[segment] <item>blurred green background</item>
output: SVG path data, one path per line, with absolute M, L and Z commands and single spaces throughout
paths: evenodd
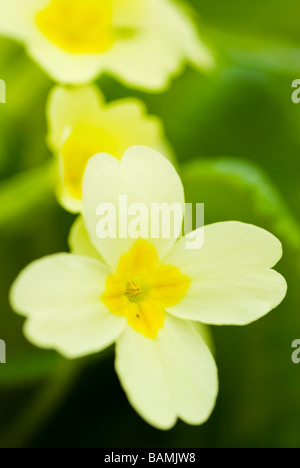
M 283 6 L 279 0 L 225 1 L 192 0 L 202 36 L 215 52 L 218 68 L 207 75 L 189 69 L 175 81 L 165 94 L 148 94 L 126 89 L 106 75 L 97 81 L 108 100 L 136 95 L 145 101 L 151 113 L 159 115 L 164 121 L 167 135 L 177 154 L 188 201 L 205 203 L 206 223 L 235 219 L 257 224 L 273 232 L 284 243 L 284 258 L 278 266 L 289 284 L 288 296 L 281 306 L 260 321 L 245 328 L 231 327 L 213 328 L 220 379 L 220 393 L 216 408 L 209 422 L 200 427 L 191 427 L 180 422 L 170 432 L 161 432 L 149 426 L 136 414 L 127 401 L 113 369 L 113 349 L 92 357 L 73 362 L 67 361 L 54 352 L 42 351 L 31 346 L 22 336 L 22 318 L 12 313 L 8 301 L 9 288 L 19 271 L 34 259 L 67 249 L 67 236 L 74 217 L 60 208 L 53 194 L 51 156 L 45 142 L 46 127 L 45 106 L 48 93 L 53 84 L 25 54 L 21 47 L 8 40 L 0 39 L 0 76 L 7 84 L 7 103 L 0 106 L 0 336 L 7 343 L 7 365 L 0 365 L 0 447 L 13 447 L 295 447 L 300 447 L 300 367 L 291 362 L 291 342 L 300 337 L 300 105 L 291 103 L 292 81 L 300 77 L 300 30 L 298 22 L 299 1 L 287 0 Z

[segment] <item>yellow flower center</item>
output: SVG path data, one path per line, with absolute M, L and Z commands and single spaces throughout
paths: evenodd
M 101 53 L 107 50 L 113 45 L 115 38 L 114 31 L 112 23 L 113 19 L 113 9 L 112 0 L 51 0 L 45 8 L 37 13 L 36 18 L 36 23 L 38 28 L 46 38 L 62 49 L 68 52 L 78 54 L 86 54 Z
M 68 137 L 65 141 L 61 149 L 61 153 L 63 166 L 63 173 L 64 183 L 70 194 L 75 198 L 80 200 L 82 196 L 82 182 L 85 169 L 89 159 L 96 154 L 102 152 L 110 154 L 121 159 L 122 155 L 117 147 L 119 147 L 118 143 L 114 137 L 103 130 L 100 126 L 94 125 L 79 125 L 73 128 Z
M 116 315 L 125 317 L 131 327 L 148 338 L 155 339 L 159 330 L 163 327 L 165 318 L 165 309 L 179 303 L 185 296 L 190 286 L 190 279 L 185 275 L 181 273 L 177 267 L 170 265 L 164 265 L 159 263 L 159 259 L 155 247 L 145 240 L 140 239 L 136 241 L 130 251 L 121 257 L 115 274 L 109 276 L 106 283 L 106 289 L 102 296 L 103 303 L 109 308 L 110 312 Z
M 140 300 L 141 296 L 142 290 L 140 286 L 136 285 L 134 281 L 129 281 L 126 285 L 125 294 L 130 301 L 134 302 Z

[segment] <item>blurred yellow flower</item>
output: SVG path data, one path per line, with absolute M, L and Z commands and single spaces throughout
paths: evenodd
M 97 88 L 92 86 L 69 89 L 58 87 L 51 93 L 47 109 L 47 113 L 49 132 L 48 138 L 49 144 L 57 158 L 59 169 L 59 178 L 57 191 L 59 200 L 65 208 L 73 212 L 81 212 L 82 181 L 85 168 L 88 161 L 92 156 L 98 153 L 108 153 L 119 159 L 129 147 L 136 145 L 148 146 L 157 150 L 169 159 L 173 159 L 172 152 L 164 136 L 163 125 L 159 118 L 147 115 L 143 102 L 133 98 L 127 98 L 109 103 L 105 103 L 103 96 Z
M 109 155 L 96 155 L 88 161 L 83 184 L 83 220 L 78 221 L 71 234 L 72 254 L 58 254 L 37 261 L 23 271 L 11 290 L 11 302 L 14 309 L 26 317 L 25 334 L 32 343 L 44 348 L 54 348 L 70 359 L 98 352 L 116 341 L 116 369 L 123 387 L 132 405 L 147 422 L 161 429 L 171 429 L 178 417 L 190 424 L 200 424 L 207 420 L 213 410 L 218 390 L 217 366 L 195 322 L 219 325 L 245 325 L 265 315 L 282 301 L 286 292 L 286 281 L 272 268 L 282 256 L 282 245 L 273 235 L 257 227 L 237 222 L 224 222 L 205 227 L 205 244 L 200 250 L 186 250 L 186 240 L 167 239 L 99 238 L 96 232 L 98 218 L 96 213 L 99 203 L 116 201 L 121 193 L 126 194 L 130 203 L 142 203 L 149 208 L 153 202 L 184 205 L 184 194 L 180 178 L 168 160 L 154 151 L 144 147 L 133 147 L 126 152 L 121 161 Z
M 0 34 L 11 37 L 23 43 L 29 53 L 46 71 L 56 81 L 65 84 L 87 84 L 103 72 L 107 72 L 117 77 L 126 84 L 150 90 L 160 90 L 166 87 L 171 77 L 180 71 L 184 62 L 189 62 L 198 67 L 206 68 L 212 66 L 213 60 L 210 52 L 200 39 L 192 22 L 180 6 L 170 0 L 0 0 Z

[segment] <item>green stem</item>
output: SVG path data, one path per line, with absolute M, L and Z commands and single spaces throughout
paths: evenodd
M 50 418 L 54 411 L 61 405 L 68 393 L 72 385 L 80 372 L 81 368 L 77 361 L 65 361 L 53 377 L 41 388 L 37 396 L 34 397 L 10 424 L 5 430 L 5 434 L 1 434 L 0 448 L 24 448 L 30 444 L 34 437 Z

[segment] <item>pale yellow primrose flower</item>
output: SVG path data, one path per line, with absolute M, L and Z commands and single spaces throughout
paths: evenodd
M 89 159 L 97 153 L 105 153 L 110 154 L 120 159 L 129 147 L 137 145 L 147 146 L 155 149 L 169 159 L 173 160 L 172 151 L 164 135 L 163 124 L 159 118 L 147 115 L 143 102 L 134 98 L 128 98 L 106 103 L 103 94 L 94 86 L 88 86 L 70 89 L 57 87 L 51 92 L 47 107 L 47 115 L 49 131 L 48 142 L 57 159 L 59 176 L 57 191 L 59 202 L 68 210 L 74 212 L 82 211 L 82 181 L 85 168 Z
M 162 239 L 98 239 L 96 232 L 97 221 L 96 208 L 100 202 L 113 202 L 118 209 L 119 193 L 127 195 L 129 204 L 139 202 L 150 208 L 151 203 L 184 203 L 184 194 L 181 180 L 168 160 L 152 150 L 144 147 L 134 147 L 129 149 L 120 161 L 108 155 L 96 155 L 88 162 L 83 185 L 83 222 L 78 220 L 71 234 L 71 243 L 78 253 L 53 255 L 29 265 L 19 276 L 11 290 L 11 302 L 14 309 L 26 317 L 25 334 L 32 343 L 44 348 L 54 348 L 68 358 L 75 358 L 98 352 L 116 341 L 116 370 L 131 404 L 142 417 L 157 428 L 170 429 L 179 417 L 190 424 L 200 424 L 207 420 L 213 409 L 218 391 L 218 380 L 215 362 L 195 322 L 218 325 L 245 325 L 265 315 L 282 301 L 286 293 L 286 282 L 280 274 L 271 269 L 282 256 L 282 245 L 273 235 L 260 228 L 238 222 L 224 222 L 205 227 L 205 240 L 203 248 L 196 250 L 186 250 L 186 240 Z
M 207 68 L 213 66 L 213 59 L 206 46 L 202 43 L 192 22 L 181 7 L 171 0 L 0 0 L 0 33 L 24 43 L 29 55 L 38 62 L 55 81 L 65 84 L 87 84 L 103 72 L 107 72 L 129 85 L 150 90 L 160 90 L 166 87 L 171 77 L 180 71 L 184 62 L 188 62 L 198 67 Z

